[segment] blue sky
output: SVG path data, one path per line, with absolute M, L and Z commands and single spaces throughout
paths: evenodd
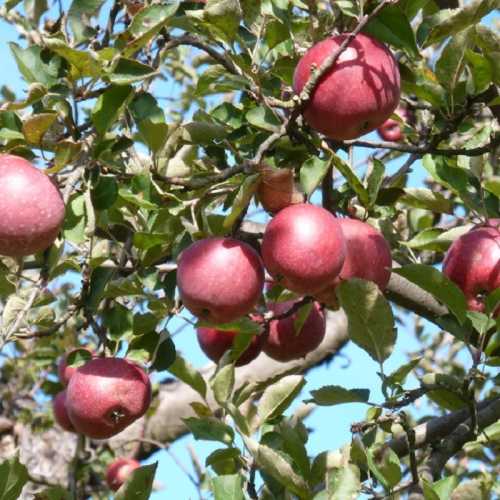
M 327 384 L 338 384 L 353 388 L 370 388 L 372 401 L 381 401 L 381 396 L 379 379 L 376 374 L 379 369 L 378 365 L 358 347 L 351 343 L 327 366 L 322 366 L 312 370 L 307 377 L 308 382 L 302 394 L 297 400 L 297 404 L 308 395 L 309 391 Z M 351 404 L 329 408 L 319 408 L 307 419 L 307 425 L 314 430 L 309 437 L 308 452 L 313 455 L 325 450 L 334 450 L 350 441 L 350 423 L 364 419 L 367 406 L 359 404 Z M 161 484 L 166 488 L 153 494 L 152 499 L 172 499 L 181 500 L 198 498 L 196 490 L 186 476 L 167 453 L 161 452 L 152 456 L 148 462 L 159 460 L 159 465 L 156 481 Z M 0 60 L 2 60 L 2 74 L 0 78 L 0 85 L 7 85 L 16 91 L 19 97 L 26 88 L 26 84 L 21 80 L 16 66 L 8 47 L 8 41 L 16 40 L 16 33 L 13 28 L 0 21 Z M 385 365 L 386 372 L 390 372 L 406 361 L 406 354 L 416 349 L 418 345 L 411 330 L 400 326 L 396 346 L 394 352 Z M 187 445 L 193 445 L 203 465 L 206 456 L 220 445 L 203 442 L 195 442 L 191 436 L 175 441 L 171 449 L 180 461 L 194 474 L 187 449 Z M 207 360 L 197 345 L 195 332 L 189 326 L 174 338 L 178 350 L 196 366 L 204 366 Z M 420 164 L 416 162 L 410 182 L 413 186 L 421 185 L 424 174 Z M 356 153 L 356 161 L 363 158 L 368 150 L 359 149 Z M 160 95 L 170 88 L 157 86 L 156 90 Z M 397 167 L 399 162 L 393 162 L 387 170 L 394 171 Z M 180 324 L 172 323 L 171 332 Z

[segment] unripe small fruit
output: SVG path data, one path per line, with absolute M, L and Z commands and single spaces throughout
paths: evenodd
M 324 315 L 318 303 L 314 302 L 311 310 L 307 318 L 299 332 L 295 332 L 295 322 L 297 318 L 297 312 L 278 320 L 271 320 L 269 326 L 269 334 L 263 346 L 263 351 L 270 357 L 278 361 L 285 362 L 295 359 L 303 358 L 318 347 L 324 338 L 326 326 Z M 278 303 L 271 305 L 270 309 L 277 315 L 285 314 L 294 304 L 294 301 L 285 301 L 287 302 Z
M 63 223 L 65 210 L 63 199 L 58 189 L 48 176 L 21 157 L 5 154 L 0 154 L 0 255 L 15 257 L 20 257 L 33 254 L 47 249 L 55 240 Z
M 290 205 L 304 202 L 304 196 L 295 186 L 293 170 L 285 168 L 272 168 L 264 165 L 260 170 L 262 177 L 257 189 L 257 195 L 260 202 L 266 211 L 274 214 Z
M 69 432 L 76 432 L 74 427 L 68 415 L 66 404 L 66 389 L 57 394 L 53 400 L 53 411 L 55 420 L 60 427 Z
M 389 49 L 378 41 L 360 32 L 341 54 L 335 64 L 326 73 L 319 82 L 306 105 L 304 112 L 304 117 L 311 127 L 334 140 L 354 139 L 375 129 L 387 119 L 398 105 L 400 97 L 400 76 L 397 63 Z M 295 93 L 300 95 L 310 76 L 314 67 L 319 68 L 324 61 L 337 50 L 349 35 L 341 34 L 321 41 L 308 50 L 298 63 L 294 74 L 293 85 Z
M 254 249 L 247 244 L 232 238 L 208 238 L 196 242 L 183 251 L 179 259 L 177 274 L 177 283 L 183 304 L 196 316 L 213 323 L 223 323 L 232 321 L 252 311 L 261 296 L 264 283 L 264 269 L 260 257 Z
M 66 406 L 70 420 L 78 432 L 94 439 L 105 439 L 117 434 L 143 415 L 149 407 L 151 400 L 151 386 L 149 378 L 145 371 L 137 365 L 125 359 L 117 358 L 95 358 L 78 368 L 71 378 L 67 390 Z
M 123 485 L 134 470 L 140 467 L 140 463 L 136 460 L 129 458 L 118 458 L 107 467 L 106 476 L 106 481 L 108 485 L 111 490 L 116 491 Z
M 202 327 L 197 329 L 197 336 L 200 347 L 207 357 L 216 363 L 221 359 L 225 352 L 232 348 L 234 340 L 238 333 L 233 331 L 225 331 L 212 328 Z M 240 356 L 235 363 L 235 366 L 241 366 L 249 363 L 255 359 L 261 352 L 264 339 L 262 335 L 255 335 L 247 348 Z
M 488 224 L 474 228 L 454 241 L 448 250 L 443 263 L 443 273 L 462 290 L 467 300 L 468 308 L 473 311 L 485 312 L 484 298 L 491 292 L 500 286 L 500 219 L 490 219 Z M 496 315 L 500 313 L 497 309 Z
M 266 269 L 276 281 L 294 292 L 301 294 L 312 294 L 323 289 L 334 280 L 341 270 L 345 256 L 345 241 L 338 220 L 328 211 L 320 207 L 309 204 L 297 204 L 288 207 L 280 211 L 269 223 L 264 234 L 262 244 L 262 255 Z
M 67 386 L 71 377 L 75 372 L 77 370 L 77 366 L 70 366 L 67 364 L 67 360 L 70 355 L 77 350 L 81 350 L 82 349 L 89 352 L 93 356 L 92 350 L 83 347 L 79 347 L 70 351 L 62 356 L 61 357 L 58 364 L 58 374 L 60 382 L 65 386 Z

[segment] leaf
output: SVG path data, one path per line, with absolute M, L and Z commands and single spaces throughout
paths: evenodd
M 99 134 L 102 135 L 112 126 L 122 113 L 134 94 L 134 89 L 130 86 L 110 86 L 98 99 L 92 111 L 92 122 Z
M 23 133 L 26 139 L 30 144 L 39 145 L 41 144 L 45 134 L 55 121 L 57 118 L 57 113 L 41 113 L 39 114 L 33 115 L 24 120 L 23 125 Z
M 232 474 L 230 475 L 220 475 L 211 479 L 211 486 L 214 496 L 214 500 L 245 500 L 244 492 L 243 480 L 242 476 L 238 474 Z
M 328 500 L 356 500 L 359 496 L 361 487 L 360 476 L 360 470 L 355 464 L 348 464 L 341 468 L 337 468 L 327 471 L 327 482 Z
M 439 500 L 450 500 L 452 492 L 459 484 L 459 480 L 457 476 L 452 475 L 443 478 L 443 479 L 437 481 L 432 484 L 432 488 L 435 493 L 437 493 Z
M 111 208 L 114 204 L 118 197 L 118 182 L 115 176 L 111 175 L 105 175 L 101 174 L 98 178 L 97 183 L 92 191 L 92 200 L 94 208 L 98 210 L 103 210 Z
M 218 370 L 215 375 L 212 381 L 212 389 L 216 400 L 222 407 L 230 400 L 234 387 L 235 377 L 234 370 L 234 366 L 231 362 Z
M 56 38 L 46 38 L 43 43 L 54 52 L 63 58 L 73 66 L 74 70 L 73 79 L 75 80 L 79 78 L 88 77 L 96 78 L 100 76 L 101 68 L 99 61 L 92 51 L 86 50 L 87 51 L 73 49 L 60 39 Z
M 436 269 L 430 266 L 418 264 L 411 264 L 400 268 L 393 269 L 394 272 L 405 278 L 431 294 L 437 299 L 447 306 L 462 325 L 465 322 L 467 306 L 465 297 L 459 287 Z
M 3 461 L 0 465 L 0 500 L 16 500 L 21 497 L 21 493 L 24 486 L 28 481 L 29 477 L 28 472 L 25 466 L 21 464 L 18 457 Z
M 367 178 L 367 187 L 369 198 L 369 206 L 373 207 L 375 205 L 378 195 L 380 189 L 382 185 L 385 171 L 385 166 L 381 161 L 377 159 L 373 159 L 372 163 L 372 167 L 370 172 Z
M 74 349 L 68 354 L 66 358 L 66 362 L 67 366 L 71 366 L 76 367 L 82 366 L 88 362 L 92 358 L 92 354 L 86 349 L 80 348 L 82 349 Z
M 289 491 L 301 497 L 310 498 L 309 489 L 306 480 L 297 474 L 289 463 L 278 453 L 268 446 L 261 444 L 250 438 L 243 437 L 245 443 L 250 452 L 253 456 L 258 467 L 268 474 L 285 487 Z
M 204 11 L 204 19 L 226 35 L 227 39 L 231 41 L 235 38 L 242 16 L 240 4 L 238 0 L 207 0 Z
M 386 489 L 390 489 L 399 483 L 402 477 L 401 467 L 399 459 L 395 452 L 391 448 L 384 446 L 373 448 L 369 448 L 367 455 L 367 462 L 370 469 L 378 480 L 383 484 Z
M 418 365 L 422 358 L 418 357 L 411 360 L 409 362 L 402 365 L 390 374 L 386 376 L 387 383 L 392 384 L 403 384 L 411 371 Z
M 492 176 L 484 181 L 483 185 L 485 189 L 492 193 L 499 198 L 500 198 L 500 176 Z
M 333 163 L 335 168 L 343 175 L 349 185 L 354 191 L 358 197 L 360 201 L 364 206 L 368 206 L 370 200 L 368 192 L 359 179 L 356 174 L 352 169 L 350 165 L 334 153 L 332 156 Z
M 449 36 L 452 36 L 468 27 L 478 23 L 486 15 L 499 6 L 497 0 L 473 0 L 460 8 L 442 10 L 435 14 L 425 19 L 419 28 L 417 36 L 419 43 L 425 48 Z
M 425 250 L 431 250 L 445 252 L 452 243 L 459 237 L 469 231 L 473 226 L 469 224 L 463 226 L 457 227 L 447 231 L 444 231 L 437 228 L 427 228 L 418 234 L 408 242 L 403 242 L 401 243 L 411 248 L 415 248 Z
M 440 213 L 453 213 L 453 201 L 445 197 L 440 192 L 436 192 L 423 188 L 405 188 L 404 195 L 400 197 L 399 201 L 411 207 L 426 209 Z
M 303 427 L 303 423 L 299 421 L 294 426 L 294 417 L 281 421 L 278 427 L 276 427 L 283 441 L 283 451 L 289 455 L 297 466 L 303 476 L 309 478 L 311 473 L 311 467 L 310 462 L 305 444 L 307 438 L 304 436 Z
M 246 177 L 241 185 L 232 205 L 230 212 L 225 219 L 223 225 L 224 229 L 230 229 L 240 216 L 247 208 L 258 187 L 260 180 L 259 174 L 254 174 Z
M 416 42 L 414 33 L 410 23 L 406 15 L 400 7 L 396 5 L 387 5 L 375 18 L 371 19 L 363 31 L 373 36 L 381 42 L 385 42 L 397 48 L 405 50 L 408 54 L 414 58 L 419 58 L 419 51 Z
M 87 21 L 90 17 L 97 15 L 105 0 L 73 0 L 70 8 L 68 12 L 68 21 L 75 35 L 76 41 L 80 42 L 93 35 L 94 31 L 89 29 Z
M 205 398 L 207 389 L 206 382 L 202 376 L 193 366 L 177 353 L 174 363 L 168 367 L 168 371 L 191 387 L 203 397 L 201 398 Z
M 315 390 L 311 390 L 312 399 L 305 401 L 308 402 L 313 402 L 321 406 L 330 406 L 348 403 L 358 403 L 356 402 L 364 403 L 368 402 L 370 391 L 367 389 L 347 389 L 343 387 L 335 385 L 327 385 Z
M 500 287 L 499 287 L 494 290 L 490 292 L 486 298 L 485 302 L 485 306 L 486 314 L 490 315 L 494 313 L 496 309 L 500 306 Z
M 227 134 L 226 128 L 221 125 L 213 123 L 198 121 L 194 121 L 183 125 L 183 132 L 182 137 L 186 142 L 190 142 L 194 144 L 211 144 L 214 140 L 218 141 L 226 138 Z
M 348 318 L 348 330 L 350 338 L 360 347 L 366 351 L 373 359 L 381 363 L 387 359 L 391 353 L 396 340 L 396 331 L 394 325 L 394 319 L 391 307 L 380 291 L 377 285 L 372 282 L 356 279 L 352 279 L 341 283 L 337 288 L 337 293 L 340 303 Z
M 20 297 L 15 295 L 11 295 L 8 299 L 3 309 L 2 314 L 2 326 L 4 330 L 8 330 L 11 325 L 16 321 L 18 317 L 26 306 L 26 301 Z
M 494 79 L 494 68 L 490 60 L 486 57 L 470 49 L 466 49 L 465 57 L 468 66 L 471 72 L 474 84 L 474 93 L 477 94 L 485 91 Z
M 27 107 L 34 103 L 39 101 L 43 96 L 47 94 L 48 90 L 45 86 L 39 83 L 31 83 L 28 88 L 28 91 L 26 96 L 23 101 L 9 102 L 2 105 L 2 109 L 15 110 L 19 110 Z
M 327 172 L 331 164 L 331 161 L 323 160 L 314 156 L 307 159 L 302 165 L 300 169 L 300 183 L 305 193 L 309 196 L 313 193 L 315 189 L 319 186 Z
M 108 76 L 110 82 L 117 85 L 127 85 L 132 83 L 139 82 L 147 78 L 151 78 L 159 72 L 152 67 L 135 60 L 121 57 L 118 61 L 116 65 Z
M 148 500 L 152 492 L 154 478 L 156 473 L 158 462 L 153 463 L 155 464 L 146 465 L 138 468 L 133 471 L 126 481 L 115 494 L 115 500 Z
M 260 400 L 258 407 L 258 415 L 262 423 L 272 420 L 280 416 L 287 409 L 304 386 L 305 382 L 304 378 L 299 375 L 290 375 L 282 378 L 274 384 L 266 388 Z
M 234 433 L 233 429 L 216 418 L 212 417 L 190 417 L 182 419 L 191 432 L 196 440 L 219 441 L 230 446 L 234 439 Z
M 34 500 L 70 500 L 71 498 L 70 493 L 64 488 L 60 486 L 55 486 L 46 489 L 40 493 L 35 494 Z
M 260 128 L 266 130 L 270 132 L 275 132 L 280 129 L 281 123 L 278 117 L 267 107 L 262 106 L 258 106 L 251 109 L 247 112 L 245 116 L 248 122 L 255 127 Z

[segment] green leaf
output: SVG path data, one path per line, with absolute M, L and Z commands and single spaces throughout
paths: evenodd
M 189 363 L 177 353 L 174 363 L 168 367 L 168 371 L 185 383 L 191 387 L 204 398 L 206 397 L 207 386 L 205 381 L 201 374 Z
M 247 112 L 245 116 L 248 122 L 255 127 L 260 128 L 266 130 L 270 132 L 275 132 L 279 130 L 281 125 L 280 119 L 267 107 L 262 106 L 258 106 L 251 109 Z
M 333 153 L 332 158 L 334 166 L 344 177 L 349 185 L 354 191 L 358 197 L 361 203 L 365 206 L 369 205 L 370 200 L 368 192 L 349 164 L 343 160 L 337 155 Z
M 100 174 L 98 178 L 97 183 L 92 191 L 92 196 L 93 206 L 98 210 L 103 210 L 111 208 L 117 199 L 118 195 L 118 183 L 115 176 L 111 175 L 104 175 Z
M 486 314 L 490 315 L 494 313 L 496 309 L 500 306 L 500 287 L 499 287 L 494 290 L 490 292 L 486 298 L 485 303 Z
M 20 297 L 16 295 L 11 295 L 8 299 L 3 309 L 2 314 L 2 326 L 3 330 L 7 330 L 16 320 L 26 306 L 26 301 Z
M 258 415 L 262 423 L 272 420 L 280 416 L 287 409 L 304 386 L 305 382 L 304 378 L 299 375 L 290 375 L 282 378 L 274 384 L 266 388 L 260 400 L 258 407 Z
M 402 244 L 415 249 L 439 251 L 443 252 L 447 250 L 452 243 L 459 237 L 467 232 L 471 229 L 472 225 L 465 225 L 446 231 L 444 231 L 438 228 L 428 228 L 419 233 L 408 242 L 401 242 Z
M 350 338 L 363 349 L 375 360 L 381 363 L 387 359 L 391 353 L 396 340 L 396 331 L 394 325 L 394 319 L 391 307 L 380 291 L 377 285 L 372 282 L 356 279 L 341 282 L 337 289 L 337 293 L 340 303 L 348 318 L 348 330 Z
M 453 213 L 453 202 L 440 193 L 429 190 L 431 189 L 419 188 L 405 188 L 403 196 L 398 200 L 401 202 L 411 207 L 426 209 L 440 213 Z
M 223 225 L 224 229 L 230 229 L 240 216 L 246 210 L 254 195 L 260 182 L 260 178 L 259 174 L 254 174 L 246 177 L 240 187 L 232 205 L 230 212 L 225 219 Z
M 257 466 L 272 477 L 281 484 L 289 491 L 301 497 L 310 498 L 309 488 L 305 479 L 296 473 L 291 465 L 278 453 L 268 446 L 261 444 L 250 438 L 243 437 L 244 441 L 247 447 L 254 458 Z
M 424 48 L 437 42 L 449 36 L 454 35 L 472 25 L 478 24 L 481 19 L 496 8 L 498 8 L 498 4 L 497 0 L 474 0 L 466 3 L 463 7 L 455 9 L 446 9 L 424 19 L 418 31 L 417 37 L 419 42 Z
M 443 478 L 443 479 L 437 481 L 432 484 L 432 488 L 435 493 L 437 493 L 439 500 L 448 500 L 452 497 L 452 493 L 454 489 L 458 486 L 459 481 L 458 476 L 452 475 Z
M 220 475 L 211 479 L 211 488 L 214 495 L 214 500 L 245 500 L 243 480 L 242 476 L 238 474 L 234 474 L 230 475 Z
M 359 497 L 361 487 L 360 476 L 360 470 L 355 464 L 348 464 L 341 468 L 337 468 L 327 471 L 327 481 L 328 500 L 353 500 Z
M 57 113 L 41 113 L 39 114 L 33 115 L 25 119 L 23 123 L 23 133 L 26 139 L 30 144 L 39 145 L 41 144 L 44 136 L 49 129 L 53 124 L 57 118 Z
M 409 362 L 402 365 L 386 377 L 387 383 L 392 384 L 404 384 L 405 381 L 410 372 L 418 365 L 422 358 L 418 357 L 411 360 Z
M 370 391 L 367 389 L 347 389 L 343 387 L 335 385 L 327 385 L 315 390 L 311 390 L 312 399 L 305 401 L 308 402 L 313 402 L 318 405 L 323 406 L 330 406 L 348 403 L 368 403 Z
M 410 23 L 406 15 L 400 7 L 396 5 L 387 5 L 375 18 L 371 19 L 363 31 L 373 36 L 381 42 L 385 42 L 397 48 L 405 50 L 408 54 L 414 58 L 419 58 L 419 51 L 416 42 L 414 33 Z
M 41 100 L 43 96 L 47 94 L 48 90 L 45 86 L 39 83 L 31 83 L 28 88 L 27 94 L 23 101 L 10 102 L 3 104 L 2 108 L 10 110 L 19 110 L 27 107 Z
M 130 86 L 110 86 L 98 99 L 92 112 L 92 122 L 98 133 L 102 135 L 110 129 L 123 112 L 130 101 L 134 94 L 134 89 Z
M 500 198 L 500 176 L 492 176 L 484 181 L 483 185 L 486 190 L 492 193 L 497 197 Z
M 471 72 L 474 84 L 475 95 L 486 90 L 494 79 L 494 66 L 488 58 L 470 49 L 467 49 L 465 54 L 465 58 L 468 66 Z
M 108 76 L 110 82 L 117 85 L 127 85 L 132 83 L 139 82 L 147 78 L 151 78 L 159 72 L 152 67 L 132 59 L 120 58 L 110 74 Z
M 234 387 L 235 377 L 233 364 L 229 363 L 218 370 L 213 379 L 211 384 L 215 399 L 222 407 L 230 400 Z
M 89 29 L 88 20 L 91 16 L 97 15 L 102 5 L 104 4 L 105 0 L 73 0 L 70 8 L 68 12 L 68 20 L 75 36 L 77 42 L 81 42 L 94 34 L 94 30 Z
M 34 498 L 37 500 L 71 500 L 70 494 L 66 488 L 59 486 L 55 486 L 46 489 L 40 493 L 37 493 Z
M 219 441 L 230 446 L 234 439 L 234 432 L 232 428 L 214 417 L 191 417 L 182 419 L 191 432 L 196 440 Z
M 204 16 L 205 20 L 222 32 L 227 37 L 228 41 L 232 41 L 237 33 L 240 22 L 242 19 L 242 13 L 239 1 L 237 0 L 207 0 L 204 11 Z
M 283 441 L 283 451 L 289 455 L 297 466 L 303 476 L 309 478 L 311 473 L 311 467 L 310 462 L 305 444 L 307 438 L 304 435 L 302 422 L 298 422 L 294 424 L 294 417 L 289 418 L 291 419 L 284 420 L 275 428 L 279 433 Z
M 71 366 L 76 367 L 82 366 L 88 362 L 92 358 L 92 354 L 86 349 L 76 349 L 70 352 L 66 358 L 67 366 Z
M 384 446 L 378 446 L 378 447 L 368 449 L 367 457 L 367 461 L 369 468 L 378 480 L 383 484 L 386 489 L 392 488 L 400 482 L 402 477 L 401 467 L 399 459 L 395 452 L 391 448 Z
M 135 469 L 116 493 L 114 497 L 117 500 L 148 500 L 152 492 L 154 479 L 156 472 L 158 463 L 156 461 L 154 464 L 146 465 Z
M 70 63 L 73 68 L 73 79 L 75 80 L 79 78 L 87 77 L 96 78 L 100 76 L 101 72 L 101 67 L 99 62 L 93 51 L 87 50 L 86 51 L 73 49 L 60 39 L 56 38 L 47 38 L 43 41 L 47 47 Z
M 305 193 L 310 196 L 321 183 L 331 164 L 331 161 L 322 160 L 314 156 L 312 156 L 303 163 L 300 169 L 300 183 Z
M 0 464 L 0 500 L 16 500 L 21 497 L 21 492 L 24 486 L 29 480 L 28 472 L 25 466 L 21 464 L 18 457 L 16 457 L 5 461 Z
M 183 130 L 182 137 L 186 142 L 190 142 L 194 144 L 209 144 L 215 141 L 219 141 L 227 137 L 228 134 L 225 127 L 219 124 L 199 121 L 195 121 L 184 125 L 183 126 Z
M 426 291 L 430 293 L 437 299 L 447 306 L 462 325 L 466 319 L 467 302 L 462 292 L 458 286 L 436 269 L 430 266 L 418 264 L 411 264 L 400 268 L 393 269 L 393 272 L 397 273 Z
M 373 159 L 372 163 L 372 167 L 369 174 L 367 178 L 367 187 L 369 198 L 369 206 L 373 207 L 375 205 L 378 195 L 380 189 L 382 185 L 385 171 L 385 166 L 381 161 L 377 159 Z

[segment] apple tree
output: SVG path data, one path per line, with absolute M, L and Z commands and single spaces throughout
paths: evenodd
M 93 498 L 148 499 L 157 467 L 139 463 L 188 433 L 217 447 L 187 472 L 201 497 L 220 500 L 402 498 L 433 500 L 494 498 L 499 495 L 498 476 L 500 440 L 500 205 L 499 128 L 500 40 L 497 33 L 499 0 L 107 0 L 5 0 L 0 8 L 1 26 L 15 28 L 18 34 L 8 45 L 23 83 L 19 89 L 0 88 L 0 499 L 76 499 Z M 303 390 L 310 370 L 340 356 L 348 342 L 370 355 L 371 364 L 348 367 L 378 381 L 379 394 L 349 384 L 349 377 L 330 377 L 314 389 Z M 308 428 L 310 412 L 327 412 L 332 423 L 351 402 L 366 405 L 365 419 L 353 423 L 341 449 L 312 450 L 307 441 L 311 433 L 330 430 Z M 179 331 L 194 338 L 211 361 L 199 369 L 177 345 Z M 412 337 L 420 346 L 394 370 L 385 364 Z M 163 497 L 177 498 L 173 476 Z

